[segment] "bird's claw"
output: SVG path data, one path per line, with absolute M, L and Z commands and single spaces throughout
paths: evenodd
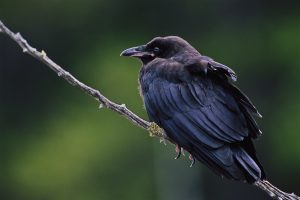
M 177 154 L 175 158 L 173 159 L 177 159 L 180 158 L 182 151 L 181 146 L 180 148 L 178 144 L 176 144 L 176 146 L 175 150 Z
M 195 159 L 190 153 L 189 158 L 191 161 L 190 167 L 194 167 L 193 166 L 195 163 Z

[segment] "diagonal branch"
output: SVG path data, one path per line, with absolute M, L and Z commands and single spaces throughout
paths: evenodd
M 282 191 L 270 183 L 269 181 L 265 180 L 259 180 L 254 183 L 254 185 L 258 187 L 262 190 L 264 191 L 271 197 L 278 200 L 300 200 L 300 197 L 293 193 L 287 193 Z
M 23 52 L 28 54 L 42 62 L 55 72 L 58 76 L 64 79 L 72 85 L 79 88 L 89 95 L 95 98 L 100 104 L 99 108 L 105 107 L 114 111 L 125 117 L 134 124 L 139 126 L 149 131 L 151 136 L 155 136 L 159 137 L 162 141 L 169 140 L 163 129 L 162 129 L 157 125 L 155 123 L 146 121 L 138 116 L 127 108 L 126 108 L 125 104 L 118 104 L 113 102 L 103 95 L 100 91 L 93 88 L 81 82 L 77 79 L 71 74 L 65 70 L 53 61 L 46 55 L 45 51 L 39 51 L 28 44 L 28 42 L 22 37 L 20 33 L 14 33 L 3 24 L 0 19 L 0 33 L 3 33 L 10 37 L 14 41 L 22 48 Z M 253 184 L 258 187 L 262 190 L 266 192 L 269 196 L 278 200 L 300 200 L 300 198 L 293 193 L 289 194 L 282 191 L 274 186 L 269 182 L 265 180 L 259 180 Z
M 39 60 L 45 64 L 56 73 L 60 77 L 68 81 L 71 85 L 79 88 L 88 94 L 93 97 L 100 103 L 99 108 L 105 107 L 114 111 L 120 114 L 128 119 L 135 124 L 149 131 L 151 136 L 157 136 L 163 139 L 168 139 L 163 130 L 153 123 L 146 121 L 138 116 L 127 108 L 126 108 L 125 104 L 118 104 L 112 101 L 103 95 L 100 91 L 93 88 L 81 82 L 72 75 L 57 64 L 47 56 L 44 50 L 40 51 L 28 44 L 28 42 L 22 37 L 20 33 L 14 33 L 9 29 L 0 21 L 0 33 L 3 33 L 7 35 L 21 47 L 24 53 L 26 53 Z

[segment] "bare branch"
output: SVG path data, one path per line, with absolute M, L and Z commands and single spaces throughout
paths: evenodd
M 69 82 L 72 86 L 76 86 L 88 94 L 93 97 L 100 103 L 99 108 L 105 107 L 114 111 L 125 117 L 130 121 L 139 126 L 149 131 L 151 136 L 155 136 L 159 137 L 162 141 L 169 140 L 163 129 L 162 129 L 157 125 L 155 123 L 146 121 L 141 118 L 127 108 L 126 108 L 125 104 L 118 104 L 113 102 L 103 95 L 100 91 L 88 86 L 80 81 L 49 58 L 46 54 L 44 50 L 39 51 L 28 44 L 28 42 L 22 37 L 20 33 L 14 33 L 10 30 L 0 21 L 0 33 L 3 33 L 7 35 L 21 47 L 24 53 L 26 53 L 39 60 L 45 64 L 56 73 L 60 77 L 64 79 Z M 264 191 L 269 194 L 269 196 L 278 200 L 300 200 L 300 197 L 299 197 L 292 193 L 290 194 L 282 191 L 274 186 L 269 182 L 265 180 L 261 180 L 254 183 L 254 185 L 258 187 Z
M 282 191 L 276 187 L 266 180 L 261 180 L 254 183 L 254 185 L 258 187 L 267 193 L 271 197 L 278 200 L 300 200 L 300 197 L 296 195 L 293 193 L 287 193 Z
M 61 67 L 48 57 L 44 50 L 40 51 L 40 52 L 35 48 L 29 45 L 27 41 L 22 37 L 20 33 L 14 33 L 10 30 L 0 21 L 0 33 L 3 33 L 7 35 L 21 47 L 24 53 L 26 53 L 39 60 L 45 64 L 56 73 L 60 77 L 64 79 L 69 82 L 72 86 L 76 86 L 88 94 L 93 97 L 100 103 L 99 108 L 105 107 L 114 111 L 120 114 L 128 119 L 135 124 L 149 131 L 151 136 L 157 136 L 164 139 L 168 139 L 163 130 L 153 123 L 144 120 L 128 109 L 126 107 L 124 103 L 120 105 L 111 101 L 106 97 L 99 91 L 81 82 L 68 72 Z

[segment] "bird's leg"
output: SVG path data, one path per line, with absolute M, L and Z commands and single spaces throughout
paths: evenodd
M 189 160 L 191 160 L 191 163 L 190 168 L 191 166 L 192 168 L 195 163 L 195 159 L 192 155 L 191 153 L 189 156 Z
M 177 156 L 173 159 L 177 159 L 180 158 L 182 152 L 181 147 L 178 146 L 180 145 L 176 144 L 176 146 L 175 150 L 177 154 Z

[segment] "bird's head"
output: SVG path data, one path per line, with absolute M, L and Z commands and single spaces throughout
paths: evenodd
M 121 56 L 129 56 L 138 58 L 145 64 L 146 64 L 156 58 L 169 58 L 174 57 L 179 54 L 183 56 L 184 52 L 197 52 L 190 44 L 183 39 L 177 36 L 169 36 L 165 37 L 157 37 L 153 39 L 149 42 L 147 44 L 134 47 L 124 50 L 121 54 Z

